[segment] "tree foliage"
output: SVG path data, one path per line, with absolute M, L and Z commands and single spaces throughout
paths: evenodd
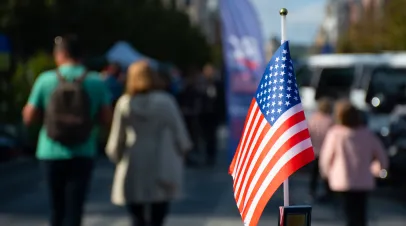
M 392 0 L 386 2 L 383 9 L 371 9 L 365 12 L 359 22 L 351 25 L 346 33 L 341 36 L 338 45 L 338 51 L 343 53 L 364 52 L 368 52 L 372 53 L 381 52 L 382 50 L 393 51 L 399 51 L 406 50 L 406 24 L 403 22 L 406 21 L 406 15 L 403 10 L 406 6 L 406 2 L 403 0 Z
M 5 0 L 4 4 L 0 5 L 0 29 L 6 33 L 13 42 L 13 49 L 19 57 L 26 59 L 40 49 L 49 51 L 54 37 L 64 33 L 77 33 L 83 41 L 85 53 L 89 56 L 102 55 L 115 41 L 122 40 L 128 41 L 137 49 L 144 54 L 162 61 L 168 61 L 180 66 L 184 66 L 191 63 L 202 64 L 210 58 L 210 49 L 204 37 L 199 30 L 191 25 L 185 13 L 161 6 L 160 1 L 134 0 L 28 0 L 21 1 L 14 0 Z

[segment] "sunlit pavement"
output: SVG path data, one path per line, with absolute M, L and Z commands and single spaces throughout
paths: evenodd
M 167 222 L 167 226 L 231 226 L 242 225 L 233 199 L 231 178 L 227 173 L 227 161 L 223 161 L 214 168 L 204 168 L 188 169 L 185 176 L 185 195 L 182 200 L 173 203 L 171 214 Z M 25 162 L 5 167 L 0 167 L 0 226 L 46 226 L 47 200 L 42 177 L 38 165 L 32 162 Z M 110 192 L 114 167 L 107 160 L 101 159 L 98 164 L 94 174 L 93 183 L 88 203 L 84 226 L 129 226 L 125 210 L 111 205 L 110 200 Z M 370 212 L 371 226 L 406 226 L 406 210 L 400 204 L 385 198 L 375 195 L 370 204 Z M 329 226 L 342 225 L 342 217 L 336 205 L 314 205 L 312 226 Z M 302 204 L 306 201 L 307 174 L 297 173 L 290 181 L 292 203 Z M 278 190 L 265 210 L 259 226 L 277 225 L 278 206 L 283 204 L 282 191 Z M 221 153 L 220 158 L 225 159 L 225 153 Z

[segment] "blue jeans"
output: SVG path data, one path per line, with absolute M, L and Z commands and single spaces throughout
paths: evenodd
M 42 161 L 45 173 L 46 181 L 47 181 L 51 212 L 50 221 L 50 226 L 81 226 L 84 205 L 91 179 L 91 176 L 94 164 L 93 159 L 89 158 L 73 158 L 75 159 L 63 160 L 44 160 Z

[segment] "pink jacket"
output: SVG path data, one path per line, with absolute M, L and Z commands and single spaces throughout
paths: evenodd
M 308 126 L 311 137 L 313 148 L 316 156 L 319 156 L 320 150 L 322 146 L 323 142 L 328 131 L 333 124 L 334 123 L 331 116 L 324 114 L 320 112 L 317 112 L 312 115 L 308 121 Z
M 372 169 L 378 162 L 379 169 L 387 169 L 388 165 L 388 158 L 380 141 L 371 131 L 366 128 L 352 129 L 339 125 L 334 125 L 328 132 L 322 147 L 319 163 L 321 172 L 323 176 L 328 178 L 330 188 L 334 191 L 342 191 L 357 190 L 366 191 L 374 189 L 375 185 L 375 181 Z

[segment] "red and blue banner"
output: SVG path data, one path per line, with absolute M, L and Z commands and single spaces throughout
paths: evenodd
M 256 91 L 259 82 L 266 64 L 265 59 L 263 40 L 261 25 L 258 19 L 257 14 L 253 6 L 249 0 L 220 0 L 220 6 L 222 29 L 223 52 L 226 66 L 226 94 L 228 114 L 229 144 L 228 147 L 230 162 L 238 145 L 245 119 L 252 97 Z

